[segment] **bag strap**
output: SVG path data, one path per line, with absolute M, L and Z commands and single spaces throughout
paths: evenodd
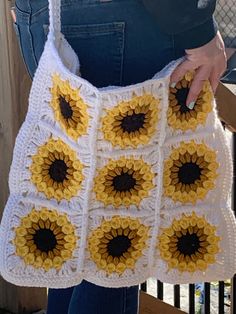
M 48 0 L 49 6 L 49 32 L 48 36 L 52 39 L 59 37 L 57 36 L 61 34 L 61 0 Z

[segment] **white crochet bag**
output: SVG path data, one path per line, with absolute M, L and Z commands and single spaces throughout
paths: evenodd
M 151 277 L 174 284 L 229 279 L 236 271 L 236 225 L 230 202 L 232 178 L 232 166 L 230 146 L 216 113 L 216 105 L 209 84 L 205 84 L 194 108 L 190 110 L 185 105 L 186 96 L 193 77 L 188 72 L 175 88 L 169 88 L 170 74 L 181 60 L 173 62 L 151 79 L 138 84 L 122 87 L 97 88 L 84 79 L 76 75 L 79 69 L 79 61 L 76 55 L 60 31 L 60 0 L 49 0 L 50 24 L 48 38 L 35 75 L 29 97 L 29 106 L 26 118 L 17 136 L 9 179 L 10 194 L 3 216 L 0 229 L 0 274 L 8 281 L 18 285 L 62 288 L 78 284 L 84 279 L 99 285 L 109 287 L 120 287 L 138 284 Z

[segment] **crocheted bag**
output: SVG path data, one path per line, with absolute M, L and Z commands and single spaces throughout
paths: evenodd
M 216 113 L 216 105 L 210 86 L 206 83 L 193 110 L 188 109 L 185 105 L 186 96 L 193 77 L 189 73 L 173 88 L 169 88 L 170 74 L 180 61 L 172 63 L 151 79 L 132 86 L 97 88 L 76 74 L 79 69 L 79 60 L 60 30 L 60 0 L 49 0 L 50 24 L 48 38 L 33 81 L 29 99 L 29 107 L 26 118 L 17 136 L 9 178 L 10 195 L 2 218 L 0 240 L 0 273 L 7 281 L 23 286 L 69 287 L 78 284 L 84 279 L 102 286 L 119 287 L 138 284 L 151 277 L 174 284 L 227 279 L 232 277 L 236 269 L 236 225 L 230 202 L 232 164 L 229 144 Z

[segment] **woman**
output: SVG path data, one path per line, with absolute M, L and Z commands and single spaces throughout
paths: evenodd
M 97 87 L 102 87 L 110 85 L 127 85 L 141 82 L 150 78 L 172 60 L 185 56 L 184 60 L 172 74 L 171 83 L 173 87 L 183 76 L 187 70 L 196 70 L 196 74 L 185 104 L 192 110 L 195 102 L 205 80 L 209 79 L 214 92 L 221 76 L 226 67 L 226 61 L 224 45 L 213 17 L 215 6 L 215 0 L 194 1 L 182 0 L 62 0 L 62 31 L 69 42 L 78 55 L 81 63 L 81 75 Z M 49 289 L 48 307 L 47 314 L 92 314 L 136 314 L 138 307 L 138 286 L 118 288 L 107 288 L 98 286 L 84 280 L 77 287 L 66 289 Z M 14 26 L 19 39 L 23 57 L 29 73 L 33 77 L 42 53 L 48 30 L 48 0 L 16 0 L 16 22 Z

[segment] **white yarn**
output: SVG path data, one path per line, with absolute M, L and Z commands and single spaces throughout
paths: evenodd
M 129 286 L 141 283 L 150 277 L 175 284 L 201 281 L 222 280 L 232 277 L 236 270 L 236 241 L 234 235 L 236 231 L 236 222 L 231 208 L 230 197 L 232 182 L 232 162 L 229 144 L 217 116 L 215 99 L 212 101 L 213 109 L 209 114 L 205 125 L 198 126 L 195 131 L 177 131 L 168 126 L 167 118 L 169 83 L 171 73 L 182 60 L 173 61 L 150 80 L 124 87 L 112 86 L 97 88 L 86 80 L 76 75 L 79 68 L 79 59 L 60 31 L 60 0 L 49 0 L 50 22 L 48 38 L 35 75 L 29 97 L 29 106 L 25 121 L 17 135 L 9 177 L 10 195 L 4 211 L 0 229 L 0 273 L 6 280 L 17 285 L 28 286 L 63 288 L 73 286 L 85 279 L 98 285 L 109 287 Z M 54 267 L 48 271 L 25 264 L 24 260 L 16 254 L 15 246 L 12 242 L 15 236 L 14 227 L 20 226 L 21 218 L 29 214 L 34 206 L 38 210 L 42 207 L 55 210 L 61 214 L 67 214 L 69 220 L 76 228 L 77 243 L 72 258 L 65 262 L 58 272 Z M 192 213 L 192 211 L 201 216 L 205 216 L 208 222 L 217 226 L 217 235 L 221 237 L 220 252 L 216 254 L 216 262 L 208 267 L 206 271 L 182 272 L 175 269 L 169 270 L 166 262 L 161 258 L 157 243 L 157 237 L 163 229 L 171 225 L 173 218 L 179 219 L 183 213 Z M 215 188 L 209 192 L 203 201 L 197 201 L 196 205 L 189 204 L 183 205 L 163 195 L 163 163 L 173 149 L 183 141 L 187 142 L 192 140 L 198 143 L 203 142 L 217 153 L 217 161 L 220 165 Z M 121 275 L 115 272 L 109 275 L 103 270 L 98 268 L 90 256 L 87 246 L 88 235 L 94 229 L 100 226 L 104 218 L 109 219 L 117 215 L 124 217 L 138 218 L 140 222 L 150 228 L 149 238 L 142 255 L 137 261 L 133 270 L 127 268 Z M 79 192 L 68 201 L 63 199 L 60 203 L 55 199 L 47 199 L 30 180 L 31 174 L 29 168 L 32 163 L 32 156 L 36 154 L 38 147 L 45 144 L 50 137 L 60 139 L 76 152 L 76 156 L 85 166 L 83 170 L 84 178 Z M 114 108 L 120 101 L 130 101 L 134 92 L 138 97 L 148 92 L 160 100 L 157 127 L 156 132 L 147 145 L 140 145 L 136 148 L 119 149 L 103 138 L 100 128 L 100 118 L 105 116 L 105 109 Z M 153 181 L 155 186 L 139 205 L 121 206 L 117 209 L 112 204 L 105 207 L 102 202 L 97 200 L 93 187 L 93 182 L 97 169 L 106 165 L 109 159 L 118 160 L 121 156 L 139 158 L 148 163 L 156 175 Z M 54 117 L 54 112 L 49 104 L 52 96 L 49 89 L 53 85 L 51 76 L 55 73 L 59 74 L 61 79 L 69 82 L 72 88 L 79 89 L 81 97 L 88 106 L 89 122 L 87 134 L 82 136 L 76 141 L 68 137 Z

